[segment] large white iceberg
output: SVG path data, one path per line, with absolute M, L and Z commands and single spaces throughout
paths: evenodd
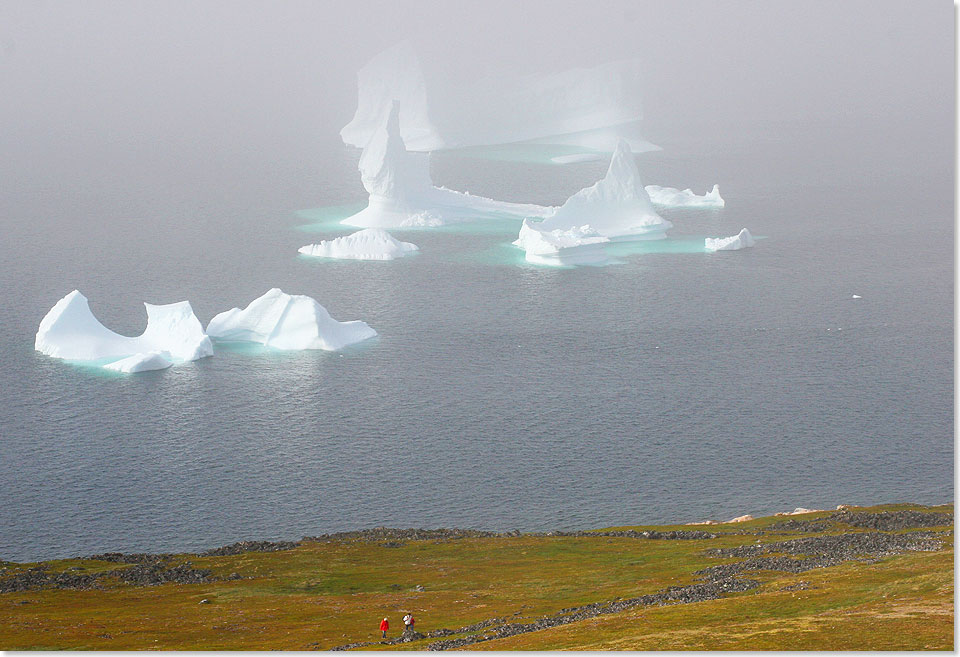
M 755 246 L 755 240 L 745 227 L 735 236 L 723 238 L 705 238 L 705 250 L 712 252 L 724 250 L 738 250 L 744 248 Z
M 414 244 L 397 240 L 384 230 L 375 228 L 367 228 L 349 235 L 304 246 L 299 249 L 299 253 L 310 256 L 343 259 L 376 260 L 390 260 L 410 255 L 419 251 L 418 247 Z
M 274 287 L 243 309 L 235 308 L 217 315 L 208 323 L 207 334 L 219 341 L 230 342 L 253 342 L 277 349 L 288 350 L 320 349 L 334 351 L 376 336 L 376 332 L 363 321 L 340 322 L 332 318 L 323 306 L 310 297 L 302 295 L 289 295 Z
M 343 220 L 341 224 L 366 228 L 431 227 L 490 216 L 507 216 L 519 218 L 530 216 L 546 216 L 552 209 L 530 204 L 519 204 L 497 201 L 433 186 L 429 174 L 429 154 L 407 151 L 399 129 L 400 105 L 394 101 L 390 105 L 364 149 L 359 162 L 362 183 L 369 195 L 368 206 L 359 212 Z
M 568 231 L 587 224 L 598 234 L 611 239 L 630 240 L 662 239 L 673 224 L 658 215 L 640 179 L 640 175 L 628 143 L 621 140 L 614 151 L 606 176 L 595 184 L 576 193 L 536 227 L 543 231 Z
M 651 201 L 657 205 L 673 207 L 723 208 L 725 203 L 719 192 L 719 186 L 715 184 L 710 192 L 703 195 L 697 195 L 690 189 L 679 190 L 675 188 L 650 185 L 645 187 Z
M 423 152 L 472 146 L 527 142 L 580 145 L 610 152 L 619 138 L 631 138 L 636 151 L 658 149 L 636 135 L 636 125 L 643 116 L 640 89 L 641 62 L 636 59 L 611 62 L 591 67 L 581 67 L 540 75 L 497 75 L 465 82 L 447 58 L 421 57 L 409 42 L 404 41 L 376 55 L 358 74 L 358 104 L 354 118 L 340 131 L 343 142 L 363 148 L 377 129 L 385 109 L 396 99 L 401 104 L 400 133 L 409 150 Z
M 213 355 L 212 343 L 203 330 L 188 301 L 163 305 L 144 304 L 147 314 L 147 327 L 139 337 L 127 337 L 109 330 L 99 322 L 90 310 L 87 298 L 75 289 L 57 302 L 41 321 L 35 340 L 35 349 L 51 357 L 80 361 L 105 361 L 119 371 L 140 371 L 165 367 L 176 362 L 190 361 Z M 117 360 L 124 364 L 111 363 Z
M 525 219 L 520 229 L 519 238 L 513 243 L 526 251 L 526 261 L 538 264 L 555 266 L 574 265 L 598 265 L 609 261 L 603 245 L 610 239 L 599 235 L 587 225 L 572 228 L 566 231 L 558 229 L 551 231 L 545 230 Z

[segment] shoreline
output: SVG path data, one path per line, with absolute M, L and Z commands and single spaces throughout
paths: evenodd
M 299 541 L 243 541 L 194 553 L 101 553 L 82 558 L 30 563 L 0 562 L 0 649 L 339 650 L 359 648 L 441 650 L 478 646 L 500 649 L 783 649 L 916 649 L 953 647 L 953 506 L 901 504 L 771 516 L 707 527 L 645 526 L 537 533 L 378 528 L 305 537 Z M 408 612 L 417 617 L 417 629 L 382 637 L 376 626 L 386 616 L 394 623 Z
M 722 535 L 763 535 L 763 531 L 733 530 L 738 524 L 766 518 L 791 518 L 821 513 L 839 514 L 854 509 L 905 507 L 912 509 L 927 509 L 934 513 L 939 509 L 953 506 L 953 502 L 934 505 L 925 505 L 904 502 L 869 506 L 839 505 L 834 509 L 815 509 L 797 508 L 793 511 L 755 517 L 746 514 L 724 522 L 698 521 L 679 524 L 639 525 L 619 525 L 607 528 L 524 532 L 520 530 L 498 531 L 463 528 L 393 528 L 384 526 L 307 536 L 294 540 L 241 540 L 221 546 L 201 550 L 142 552 L 109 551 L 88 555 L 74 555 L 44 559 L 17 561 L 0 556 L 0 564 L 27 564 L 77 560 L 97 560 L 128 564 L 144 563 L 184 556 L 204 557 L 240 555 L 249 552 L 274 552 L 291 550 L 307 543 L 360 542 L 384 542 L 383 547 L 401 547 L 404 541 L 443 541 L 473 538 L 543 538 L 623 537 L 659 540 L 694 540 L 712 538 Z

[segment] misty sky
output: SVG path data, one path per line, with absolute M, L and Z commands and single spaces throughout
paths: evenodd
M 355 73 L 372 55 L 404 38 L 411 38 L 435 66 L 448 68 L 447 75 L 466 79 L 499 71 L 536 72 L 638 56 L 644 63 L 645 113 L 651 132 L 696 121 L 717 123 L 762 120 L 857 121 L 878 119 L 940 130 L 951 143 L 954 112 L 954 6 L 948 1 L 693 1 L 505 1 L 181 2 L 0 0 L 0 144 L 5 154 L 0 172 L 7 185 L 32 185 L 82 169 L 118 170 L 132 164 L 155 169 L 217 167 L 230 160 L 248 165 L 310 150 L 321 140 L 337 140 L 337 130 L 351 118 L 356 102 Z

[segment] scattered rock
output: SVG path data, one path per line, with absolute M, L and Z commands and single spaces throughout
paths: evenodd
M 163 553 L 156 554 L 138 553 L 104 553 L 85 557 L 83 559 L 129 564 L 153 564 L 160 563 L 171 560 L 174 556 L 173 554 Z
M 561 610 L 558 614 L 543 617 L 531 623 L 506 623 L 493 627 L 483 634 L 438 641 L 427 645 L 428 650 L 445 650 L 462 647 L 483 641 L 507 637 L 580 621 L 602 615 L 616 613 L 639 606 L 685 604 L 720 598 L 725 594 L 749 590 L 760 585 L 758 581 L 744 579 L 726 579 L 682 587 L 674 587 L 652 594 L 630 599 L 599 603 Z M 454 635 L 477 630 L 472 627 L 455 630 Z
M 303 541 L 322 542 L 350 542 L 354 541 L 373 542 L 425 540 L 475 538 L 495 537 L 500 535 L 496 532 L 454 529 L 395 529 L 382 527 L 372 529 L 326 534 L 310 537 L 304 537 Z
M 840 523 L 855 527 L 883 531 L 895 531 L 910 529 L 949 526 L 953 524 L 953 514 L 908 510 L 876 513 L 862 512 L 853 512 L 845 510 L 817 520 L 806 521 L 792 519 L 769 526 L 771 530 L 781 530 L 811 532 L 825 531 Z
M 34 567 L 20 573 L 0 579 L 0 593 L 18 592 L 45 589 L 91 590 L 98 587 L 97 580 L 100 576 L 99 574 L 74 574 L 68 573 L 49 574 L 46 567 Z
M 293 549 L 299 546 L 301 542 L 285 541 L 272 542 L 264 541 L 241 541 L 229 545 L 201 552 L 196 556 L 228 556 L 251 552 L 271 552 L 288 550 Z
M 760 570 L 771 570 L 783 572 L 803 572 L 811 569 L 830 566 L 854 559 L 877 558 L 913 550 L 938 550 L 943 546 L 942 533 L 920 532 L 905 534 L 863 533 L 806 537 L 766 544 L 758 543 L 735 547 L 709 550 L 707 555 L 724 558 L 736 557 L 742 561 L 710 567 L 695 573 L 701 581 L 692 585 L 665 589 L 653 594 L 564 609 L 557 613 L 529 622 L 517 622 L 497 617 L 456 629 L 443 628 L 424 634 L 411 632 L 394 639 L 378 642 L 382 645 L 392 645 L 422 638 L 440 638 L 426 647 L 430 650 L 443 650 L 459 648 L 480 642 L 539 630 L 575 622 L 640 606 L 683 604 L 715 599 L 730 593 L 745 591 L 759 587 L 759 581 L 742 577 L 744 573 Z M 549 532 L 546 536 L 606 535 L 651 538 L 673 534 L 673 538 L 716 537 L 705 532 L 630 532 Z M 786 591 L 805 590 L 811 587 L 808 582 L 802 581 L 780 589 Z M 359 648 L 375 644 L 360 642 L 337 647 L 331 650 Z M 457 638 L 442 638 L 466 634 Z
M 874 513 L 842 511 L 831 515 L 828 519 L 836 522 L 840 522 L 851 526 L 882 531 L 895 531 L 905 529 L 947 526 L 952 525 L 954 521 L 953 514 L 930 512 L 923 512 L 912 510 L 904 510 L 900 511 Z
M 943 543 L 938 534 L 933 532 L 918 532 L 906 534 L 891 534 L 870 532 L 807 537 L 778 542 L 708 550 L 707 555 L 724 558 L 745 558 L 759 556 L 765 554 L 788 554 L 809 556 L 829 559 L 837 562 L 865 557 L 878 558 L 899 554 L 909 551 L 935 551 L 941 548 Z
M 400 638 L 400 642 L 405 643 L 423 639 L 427 636 L 415 630 L 416 629 L 409 628 L 405 628 Z
M 108 577 L 115 577 L 123 583 L 139 586 L 153 586 L 171 582 L 183 584 L 201 583 L 211 581 L 213 577 L 211 571 L 207 569 L 193 569 L 187 562 L 171 568 L 156 564 L 139 564 L 126 568 L 116 570 L 103 574 Z
M 210 604 L 210 603 L 209 599 L 203 599 L 197 604 Z
M 829 520 L 825 519 L 814 521 L 808 521 L 793 519 L 789 519 L 769 526 L 768 529 L 774 531 L 787 531 L 818 532 L 825 531 L 835 526 Z

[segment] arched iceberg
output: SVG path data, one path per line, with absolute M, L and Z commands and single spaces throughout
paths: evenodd
M 421 152 L 465 147 L 523 142 L 576 145 L 611 152 L 619 138 L 629 138 L 637 151 L 659 149 L 638 136 L 637 125 L 642 117 L 641 86 L 641 62 L 635 58 L 537 75 L 501 74 L 464 83 L 448 62 L 422 57 L 410 42 L 404 41 L 377 55 L 358 72 L 358 104 L 354 118 L 340 131 L 343 142 L 359 147 L 366 146 L 379 125 L 382 115 L 393 100 L 399 101 L 402 108 L 399 125 L 401 135 L 409 150 Z
M 429 154 L 406 151 L 399 127 L 400 105 L 394 100 L 365 147 L 358 164 L 363 185 L 369 195 L 368 207 L 342 221 L 344 225 L 368 228 L 430 227 L 492 216 L 522 218 L 528 216 L 547 216 L 553 209 L 530 204 L 519 204 L 497 201 L 433 186 L 429 175 Z
M 349 235 L 304 246 L 299 249 L 299 253 L 310 256 L 343 259 L 374 260 L 391 260 L 410 255 L 419 251 L 415 244 L 399 241 L 382 229 L 368 228 Z
M 376 332 L 363 321 L 340 322 L 332 318 L 323 306 L 310 297 L 302 295 L 290 295 L 277 288 L 273 288 L 243 309 L 235 308 L 216 315 L 207 326 L 207 334 L 219 341 L 230 342 L 252 342 L 283 350 L 296 350 L 317 349 L 334 351 L 376 336 Z
M 212 343 L 203 330 L 188 301 L 163 305 L 145 304 L 148 319 L 145 331 L 139 337 L 127 337 L 109 330 L 99 322 L 90 310 L 87 298 L 75 289 L 57 302 L 41 321 L 35 340 L 35 349 L 49 356 L 68 360 L 85 361 L 129 361 L 121 365 L 111 362 L 118 371 L 141 371 L 145 369 L 160 369 L 176 362 L 190 361 L 213 355 Z

